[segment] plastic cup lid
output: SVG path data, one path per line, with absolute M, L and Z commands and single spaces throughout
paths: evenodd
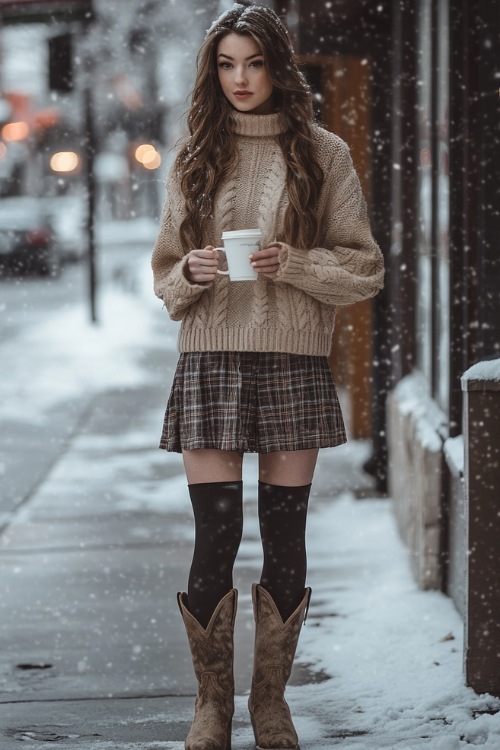
M 222 239 L 239 238 L 253 237 L 257 237 L 262 235 L 261 229 L 248 229 L 246 230 L 238 230 L 224 231 L 222 234 Z

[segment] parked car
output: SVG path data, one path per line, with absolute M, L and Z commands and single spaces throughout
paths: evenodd
M 40 199 L 24 196 L 0 198 L 0 272 L 9 271 L 17 273 L 37 272 L 44 275 L 56 276 L 60 273 L 61 261 L 60 246 L 49 215 Z

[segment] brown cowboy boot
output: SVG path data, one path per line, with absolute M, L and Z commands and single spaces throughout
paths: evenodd
M 185 625 L 192 657 L 195 674 L 198 681 L 198 692 L 195 703 L 195 712 L 193 722 L 185 742 L 185 750 L 231 750 L 231 729 L 234 710 L 233 643 L 234 624 L 237 604 L 237 591 L 233 588 L 220 600 L 205 630 L 187 608 L 187 594 L 178 593 L 178 603 Z
M 301 603 L 284 624 L 271 595 L 260 585 L 254 584 L 252 590 L 256 628 L 254 662 L 252 686 L 249 701 L 249 708 L 257 750 L 299 750 L 298 738 L 291 718 L 289 706 L 284 698 L 285 688 L 289 678 L 301 628 L 307 614 L 311 592 L 311 588 L 306 588 Z

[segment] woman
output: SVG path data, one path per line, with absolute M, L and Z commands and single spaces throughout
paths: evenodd
M 346 144 L 314 123 L 311 93 L 295 63 L 288 31 L 270 8 L 237 3 L 211 25 L 198 56 L 198 69 L 188 119 L 190 136 L 179 151 L 167 185 L 167 198 L 152 261 L 156 295 L 163 299 L 172 319 L 182 321 L 178 342 L 180 357 L 165 417 L 161 448 L 182 452 L 195 519 L 195 545 L 187 592 L 177 595 L 199 683 L 194 720 L 185 744 L 188 750 L 226 750 L 230 748 L 234 695 L 233 670 L 233 631 L 237 599 L 231 574 L 242 535 L 242 462 L 245 451 L 259 453 L 258 509 L 264 557 L 261 579 L 252 589 L 256 627 L 254 665 L 249 707 L 257 748 L 298 748 L 298 741 L 284 693 L 310 596 L 306 581 L 305 525 L 309 494 L 319 448 L 345 443 L 344 425 L 328 361 L 336 307 L 376 295 L 383 282 L 383 259 L 370 231 L 365 204 Z M 216 271 L 223 267 L 223 256 L 217 249 L 223 230 L 258 228 L 264 233 L 261 249 L 250 256 L 258 280 L 233 282 Z

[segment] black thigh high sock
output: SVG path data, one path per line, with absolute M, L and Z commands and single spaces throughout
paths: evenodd
M 258 507 L 260 528 L 264 556 L 263 567 L 260 583 L 271 595 L 284 622 L 295 610 L 300 603 L 304 595 L 307 565 L 305 537 L 308 502 L 311 485 L 292 487 L 267 484 L 259 481 Z
M 189 610 L 202 626 L 206 628 L 217 605 L 233 586 L 232 572 L 242 535 L 243 521 L 242 498 L 243 481 L 189 484 L 189 490 L 195 519 L 195 545 L 188 583 L 188 602 Z

